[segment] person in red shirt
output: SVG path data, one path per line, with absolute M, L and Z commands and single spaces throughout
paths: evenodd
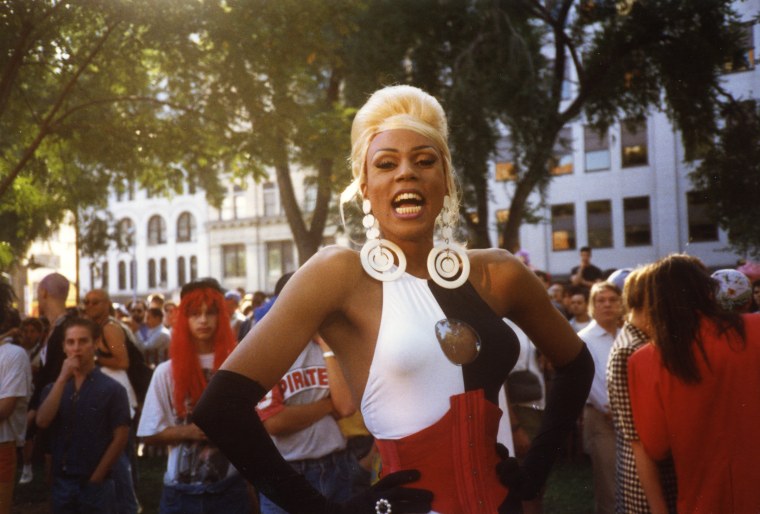
M 643 326 L 654 344 L 647 344 L 633 354 L 628 363 L 628 383 L 635 426 L 640 440 L 632 443 L 639 476 L 653 512 L 665 512 L 655 468 L 651 463 L 673 455 L 678 486 L 677 512 L 760 512 L 760 493 L 757 464 L 760 459 L 760 362 L 760 315 L 732 313 L 721 309 L 715 298 L 716 284 L 700 260 L 676 253 L 637 271 L 635 279 L 627 281 L 624 298 L 638 326 Z

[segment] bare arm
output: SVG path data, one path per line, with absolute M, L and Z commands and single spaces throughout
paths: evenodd
M 267 419 L 263 423 L 265 428 L 270 435 L 286 435 L 294 433 L 304 429 L 310 426 L 324 417 L 331 414 L 333 410 L 333 404 L 330 398 L 327 397 L 312 403 L 301 405 L 285 406 L 283 410 Z
M 659 471 L 656 462 L 647 455 L 640 441 L 631 441 L 637 472 L 652 513 L 653 514 L 668 514 L 668 509 L 661 483 Z
M 108 349 L 112 355 L 109 357 L 99 356 L 98 361 L 101 365 L 109 368 L 126 370 L 129 366 L 129 360 L 126 345 L 125 336 L 122 328 L 113 323 L 108 323 L 103 328 L 103 335 L 102 339 L 103 343 Z
M 344 249 L 324 249 L 314 256 L 294 274 L 267 315 L 253 327 L 224 363 L 220 369 L 235 372 L 255 381 L 268 391 L 278 382 L 329 316 L 344 312 L 346 302 L 350 302 L 361 272 L 357 257 Z M 272 347 L 271 341 L 277 341 L 276 347 Z M 339 356 L 341 348 L 336 348 L 336 352 Z M 342 279 L 335 280 L 336 275 Z
M 126 447 L 129 435 L 129 425 L 123 425 L 114 429 L 113 436 L 111 441 L 90 478 L 90 482 L 98 483 L 102 482 L 110 471 L 114 464 Z
M 48 395 L 39 407 L 36 416 L 36 423 L 41 428 L 47 428 L 54 420 L 58 412 L 65 385 L 68 380 L 73 374 L 74 370 L 79 368 L 79 359 L 76 357 L 69 357 L 64 360 L 61 370 Z
M 330 394 L 336 417 L 341 418 L 352 415 L 356 410 L 350 390 L 342 370 L 335 357 L 328 354 L 325 358 Z M 324 353 L 331 352 L 330 348 L 324 340 L 318 334 L 314 338 Z
M 498 250 L 479 251 L 473 260 L 473 269 L 477 266 L 480 276 L 476 278 L 476 288 L 497 314 L 507 317 L 516 323 L 554 367 L 562 366 L 572 361 L 580 352 L 583 344 L 565 318 L 552 304 L 545 288 L 536 275 L 522 264 L 519 260 L 504 251 Z
M 185 441 L 205 441 L 206 437 L 202 430 L 196 424 L 189 424 L 187 425 L 178 425 L 169 427 L 154 435 L 142 438 L 146 444 L 155 445 L 175 445 Z
M 7 397 L 0 400 L 0 422 L 4 421 L 14 412 L 18 398 L 19 397 Z

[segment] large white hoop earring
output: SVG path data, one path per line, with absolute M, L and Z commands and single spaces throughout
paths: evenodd
M 444 288 L 453 289 L 457 288 L 464 284 L 468 279 L 470 271 L 470 263 L 465 248 L 451 241 L 453 231 L 452 226 L 457 215 L 452 211 L 450 198 L 447 194 L 444 198 L 444 204 L 442 214 L 442 232 L 443 242 L 434 246 L 428 255 L 427 264 L 428 273 L 434 282 Z
M 363 199 L 362 208 L 364 213 L 363 224 L 366 230 L 367 239 L 360 252 L 360 260 L 365 272 L 373 278 L 380 281 L 388 281 L 397 280 L 406 270 L 406 258 L 400 247 L 393 242 L 380 238 L 379 224 L 371 211 L 371 205 L 369 199 Z M 398 260 L 397 268 L 393 268 Z

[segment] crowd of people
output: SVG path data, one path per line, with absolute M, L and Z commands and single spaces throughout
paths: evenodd
M 454 242 L 458 200 L 443 111 L 436 99 L 416 88 L 395 85 L 376 92 L 356 116 L 352 132 L 352 168 L 355 180 L 341 198 L 343 204 L 359 195 L 368 239 L 361 252 L 335 247 L 324 248 L 296 272 L 282 276 L 272 295 L 225 289 L 212 277 L 185 284 L 176 299 L 157 295 L 120 305 L 103 290 L 88 291 L 79 306 L 66 306 L 70 283 L 57 272 L 44 277 L 36 291 L 40 317 L 24 316 L 15 309 L 11 287 L 0 282 L 0 512 L 10 512 L 14 490 L 36 479 L 48 481 L 51 512 L 139 513 L 137 456 L 140 445 L 165 450 L 166 461 L 160 513 L 293 513 L 374 514 L 543 512 L 542 496 L 552 465 L 564 452 L 585 451 L 591 460 L 595 513 L 760 512 L 755 462 L 760 458 L 760 284 L 733 268 L 712 273 L 696 258 L 678 254 L 636 267 L 602 271 L 592 263 L 592 248 L 580 248 L 580 262 L 562 282 L 532 268 L 526 251 L 466 250 Z M 32 474 L 35 455 L 45 463 L 45 477 Z

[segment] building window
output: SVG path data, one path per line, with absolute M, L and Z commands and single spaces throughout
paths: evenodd
M 270 290 L 273 288 L 279 278 L 284 274 L 295 270 L 296 266 L 293 256 L 293 245 L 292 241 L 275 241 L 266 243 L 267 251 L 267 284 Z
M 156 263 L 155 259 L 148 259 L 148 288 L 156 288 Z
M 312 213 L 316 207 L 318 188 L 316 184 L 306 184 L 304 187 L 304 194 L 303 209 L 304 213 Z
M 514 163 L 515 162 L 514 155 L 511 147 L 512 143 L 510 137 L 506 137 L 498 140 L 497 145 L 495 162 L 494 177 L 495 181 L 508 181 L 517 179 L 517 175 Z
M 608 200 L 600 200 L 596 201 L 591 201 L 586 203 L 588 244 L 593 248 L 608 248 L 613 246 L 612 221 L 611 202 Z
M 706 242 L 718 240 L 718 227 L 714 217 L 710 215 L 706 194 L 699 192 L 693 191 L 687 193 L 687 205 L 688 227 L 689 242 Z
M 509 215 L 509 209 L 500 209 L 495 212 L 497 232 L 497 236 L 499 247 L 504 248 L 504 232 Z
M 102 265 L 101 278 L 101 287 L 106 290 L 108 290 L 109 284 L 109 263 L 105 261 Z
M 644 166 L 648 164 L 647 131 L 646 120 L 626 119 L 621 124 L 621 158 L 623 167 Z
M 597 130 L 590 127 L 584 127 L 584 140 L 585 162 L 585 168 L 586 172 L 601 171 L 610 169 L 610 162 L 609 139 L 606 131 L 601 136 Z
M 89 266 L 90 284 L 91 289 L 95 288 L 96 279 L 98 274 L 97 265 L 96 263 L 92 262 L 91 262 Z
M 514 166 L 512 162 L 495 162 L 495 181 L 504 181 L 515 180 L 517 177 L 515 171 Z
M 644 246 L 651 245 L 651 224 L 650 203 L 648 195 L 641 197 L 632 197 L 623 199 L 624 220 L 625 234 L 625 246 Z
M 130 218 L 122 218 L 117 225 L 117 234 L 119 247 L 124 250 L 132 248 L 135 242 L 135 238 L 136 234 L 134 224 Z
M 159 273 L 159 284 L 161 288 L 166 288 L 168 284 L 168 279 L 167 258 L 161 258 L 159 268 L 160 268 Z
M 264 215 L 266 217 L 273 217 L 279 215 L 279 208 L 277 195 L 279 194 L 275 183 L 268 182 L 263 184 L 263 193 Z
M 189 212 L 183 212 L 179 217 L 177 221 L 177 242 L 188 242 L 196 240 L 196 221 L 194 216 Z
M 197 279 L 198 277 L 198 266 L 197 257 L 195 256 L 191 256 L 190 259 L 190 280 L 193 281 Z
M 166 223 L 163 217 L 155 215 L 149 219 L 148 226 L 148 245 L 157 245 L 166 243 Z
M 184 257 L 179 257 L 177 261 L 177 278 L 178 286 L 183 286 L 187 283 L 186 278 L 186 263 Z
M 222 245 L 222 262 L 223 268 L 222 272 L 224 277 L 246 277 L 246 252 L 244 244 L 235 244 L 233 245 Z
M 573 203 L 565 204 L 552 205 L 551 210 L 552 238 L 552 249 L 555 251 L 571 250 L 576 248 L 575 211 Z
M 753 23 L 742 24 L 739 46 L 740 44 L 740 50 L 726 61 L 724 65 L 724 71 L 727 73 L 745 71 L 753 69 L 755 63 L 754 52 Z
M 118 266 L 118 290 L 127 290 L 127 276 L 126 265 L 125 261 L 119 261 Z
M 137 264 L 135 259 L 132 259 L 130 263 L 129 272 L 130 270 L 129 277 L 130 289 L 134 291 L 136 289 L 137 277 Z
M 554 148 L 553 153 L 554 153 L 551 164 L 551 175 L 557 175 L 572 174 L 574 169 L 572 143 L 572 128 L 566 127 L 559 132 Z

